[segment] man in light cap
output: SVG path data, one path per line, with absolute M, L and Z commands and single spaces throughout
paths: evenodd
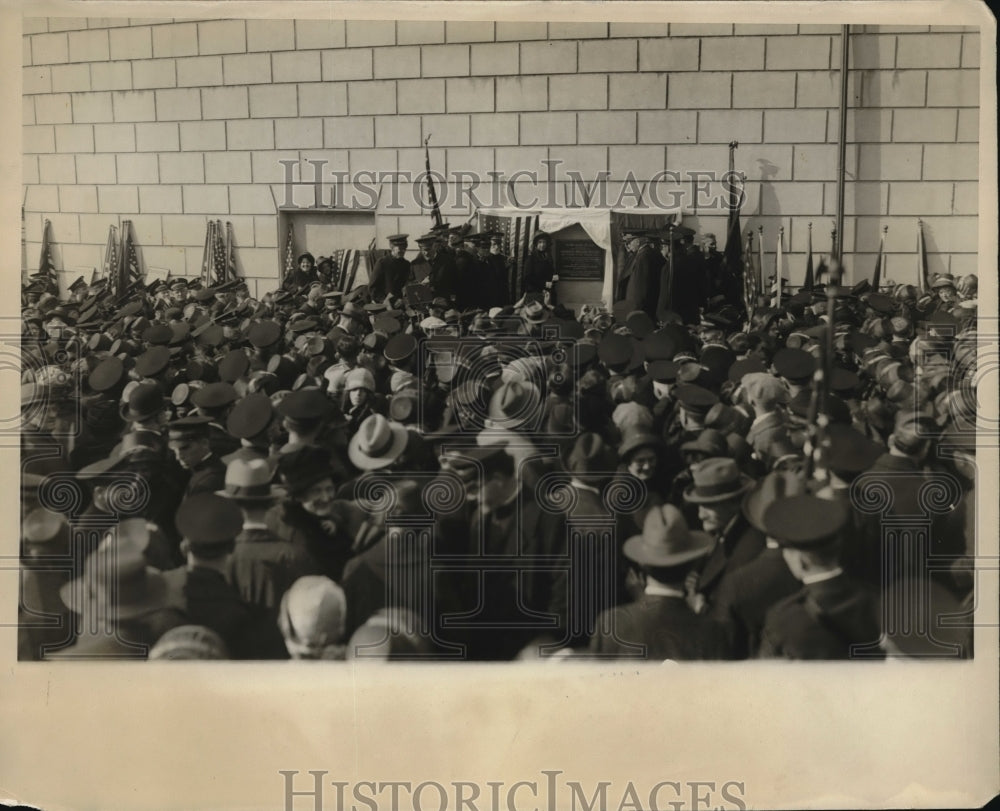
M 282 597 L 278 617 L 279 626 L 290 658 L 298 660 L 344 660 L 343 640 L 347 610 L 347 605 L 343 590 L 335 582 L 324 576 L 313 575 L 299 578 Z
M 754 456 L 766 466 L 770 465 L 769 449 L 775 443 L 780 441 L 791 442 L 788 433 L 787 421 L 783 407 L 789 400 L 788 389 L 776 378 L 767 372 L 752 372 L 742 377 L 741 388 L 754 413 L 754 418 L 746 438 L 749 445 L 753 448 Z

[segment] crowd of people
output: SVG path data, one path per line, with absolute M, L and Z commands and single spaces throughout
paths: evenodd
M 927 285 L 839 286 L 834 261 L 825 285 L 761 297 L 747 313 L 735 275 L 718 270 L 665 286 L 656 235 L 629 233 L 614 306 L 562 306 L 544 232 L 536 235 L 516 302 L 502 235 L 442 229 L 419 238 L 420 262 L 406 260 L 407 235 L 394 235 L 366 284 L 340 293 L 335 268 L 306 254 L 278 291 L 254 298 L 239 278 L 216 286 L 183 277 L 117 292 L 79 278 L 62 297 L 39 277 L 24 285 L 23 322 L 20 658 L 528 660 L 876 659 L 891 655 L 972 656 L 971 620 L 943 628 L 936 615 L 969 613 L 974 604 L 976 367 L 976 278 L 938 275 Z M 702 269 L 718 257 L 709 243 Z

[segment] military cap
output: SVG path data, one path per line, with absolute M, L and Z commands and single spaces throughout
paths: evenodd
M 704 367 L 700 363 L 693 361 L 680 362 L 677 372 L 677 379 L 679 383 L 693 383 L 700 384 L 707 383 Z
M 676 381 L 680 364 L 674 361 L 664 360 L 658 360 L 648 365 L 648 374 L 653 381 L 661 383 L 672 383 Z
M 190 329 L 190 325 L 186 322 L 177 322 L 169 325 L 172 334 L 168 345 L 172 347 L 178 346 L 184 342 L 189 337 Z
M 276 321 L 270 320 L 262 320 L 253 324 L 248 331 L 247 336 L 251 344 L 257 348 L 266 348 L 272 346 L 277 343 L 281 336 L 281 327 Z
M 683 409 L 691 413 L 705 415 L 719 400 L 718 395 L 700 386 L 690 383 L 680 383 L 673 390 L 674 395 Z
M 777 540 L 780 545 L 795 548 L 807 549 L 828 544 L 846 525 L 850 516 L 849 505 L 841 500 L 830 500 L 805 493 L 778 498 L 764 510 L 761 522 L 767 535 Z
M 772 363 L 776 373 L 780 376 L 793 381 L 809 379 L 815 371 L 816 361 L 812 355 L 804 350 L 786 347 L 775 353 Z
M 388 236 L 387 240 L 390 245 L 405 245 L 409 237 L 409 234 L 396 234 Z
M 289 323 L 287 327 L 288 330 L 294 333 L 303 333 L 315 329 L 318 325 L 317 320 L 311 317 L 304 317 Z
M 187 289 L 187 281 L 184 277 L 176 278 L 169 282 L 170 289 L 175 290 Z
M 225 407 L 236 401 L 238 395 L 230 382 L 214 382 L 201 387 L 191 398 L 194 405 L 200 408 L 216 409 Z
M 219 363 L 218 368 L 219 376 L 222 381 L 232 383 L 245 375 L 249 367 L 249 361 L 245 352 L 239 349 L 233 349 L 226 354 Z
M 647 337 L 655 330 L 656 326 L 651 317 L 644 310 L 637 310 L 630 313 L 627 317 L 625 322 L 633 335 L 637 338 L 641 340 Z
M 374 302 L 370 302 L 363 305 L 365 312 L 371 315 L 377 315 L 383 313 L 388 309 L 388 305 L 383 301 L 378 301 Z
M 224 339 L 225 335 L 223 327 L 216 323 L 210 323 L 200 328 L 196 336 L 199 343 L 209 347 L 216 347 L 220 345 Z
M 198 415 L 191 415 L 169 422 L 168 427 L 169 438 L 197 437 L 206 437 L 208 434 L 208 424 L 212 421 L 210 417 Z
M 362 339 L 362 347 L 374 353 L 378 354 L 382 353 L 387 343 L 387 338 L 384 334 L 377 332 L 371 332 Z
M 242 530 L 243 524 L 243 513 L 237 502 L 211 493 L 205 492 L 190 495 L 181 502 L 176 515 L 176 527 L 181 534 L 194 548 L 223 546 L 233 543 Z
M 74 282 L 68 286 L 68 289 L 75 292 L 79 288 L 87 286 L 84 276 L 80 275 Z
M 727 379 L 728 371 L 735 362 L 735 357 L 732 351 L 725 347 L 708 345 L 701 352 L 700 362 L 705 370 L 707 379 L 718 385 Z
M 122 382 L 125 376 L 124 363 L 118 358 L 114 356 L 102 359 L 88 377 L 88 384 L 94 392 L 103 392 L 112 390 Z
M 397 334 L 401 331 L 401 326 L 397 317 L 389 313 L 383 313 L 376 318 L 373 323 L 375 330 L 390 336 Z
M 598 356 L 602 363 L 610 367 L 623 367 L 631 361 L 633 354 L 633 345 L 627 336 L 611 333 L 602 339 L 598 347 Z
M 956 284 L 954 277 L 950 274 L 940 274 L 931 281 L 930 288 L 936 290 L 946 287 L 950 287 L 954 288 Z
M 168 324 L 153 324 L 146 329 L 142 334 L 142 339 L 148 343 L 154 345 L 165 345 L 169 344 L 173 336 L 173 332 Z
M 332 402 L 318 389 L 307 388 L 291 392 L 285 396 L 277 407 L 278 413 L 293 420 L 317 420 L 329 416 L 332 412 Z
M 411 335 L 403 333 L 392 337 L 384 346 L 383 353 L 386 359 L 391 363 L 397 363 L 405 360 L 414 354 L 417 348 L 417 344 L 416 339 Z
M 195 301 L 203 303 L 214 299 L 216 292 L 215 288 L 205 288 L 197 291 L 194 295 Z
M 152 377 L 162 372 L 167 366 L 171 357 L 169 348 L 165 346 L 153 346 L 140 355 L 136 360 L 134 369 L 137 374 L 143 377 Z
M 429 232 L 422 235 L 416 239 L 416 242 L 421 245 L 432 243 L 439 241 L 439 236 L 435 233 Z
M 217 367 L 211 361 L 197 360 L 193 360 L 188 363 L 184 369 L 184 374 L 189 381 L 200 381 L 213 384 L 219 382 L 219 375 Z
M 274 415 L 274 410 L 270 398 L 266 394 L 258 392 L 247 395 L 234 406 L 227 419 L 226 429 L 232 436 L 242 439 L 249 439 L 258 435 L 268 427 Z
M 676 344 L 672 337 L 667 333 L 663 331 L 657 331 L 646 336 L 643 340 L 643 348 L 644 356 L 647 362 L 653 362 L 663 360 L 671 360 L 676 350 Z

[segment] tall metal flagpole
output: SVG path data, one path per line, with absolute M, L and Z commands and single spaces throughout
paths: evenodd
M 843 25 L 841 29 L 841 93 L 840 97 L 837 184 L 836 233 L 842 237 L 843 233 L 846 159 L 846 141 L 848 90 L 849 25 Z M 839 261 L 843 258 L 839 244 L 835 244 L 833 257 Z

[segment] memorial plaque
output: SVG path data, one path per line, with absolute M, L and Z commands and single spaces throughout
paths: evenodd
M 582 239 L 575 240 L 555 240 L 553 245 L 554 263 L 560 281 L 603 281 L 605 268 L 605 250 L 590 240 Z

